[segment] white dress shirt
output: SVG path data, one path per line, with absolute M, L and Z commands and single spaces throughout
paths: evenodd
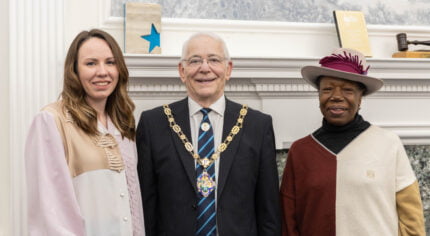
M 221 144 L 222 140 L 224 117 L 224 113 L 226 104 L 226 100 L 224 94 L 214 103 L 209 107 L 211 110 L 208 115 L 209 116 L 209 120 L 212 126 L 214 135 L 214 139 L 215 151 L 218 147 Z M 203 118 L 203 114 L 199 111 L 204 108 L 195 101 L 188 96 L 188 101 L 190 121 L 191 136 L 194 150 L 195 153 L 198 153 L 198 139 L 199 127 L 201 122 Z M 215 177 L 216 187 L 218 182 L 219 164 L 220 156 L 215 162 Z M 217 186 L 215 189 L 215 200 L 217 195 Z

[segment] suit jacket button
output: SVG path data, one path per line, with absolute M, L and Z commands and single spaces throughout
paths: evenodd
M 198 207 L 194 204 L 193 203 L 192 207 L 195 211 L 197 208 Z

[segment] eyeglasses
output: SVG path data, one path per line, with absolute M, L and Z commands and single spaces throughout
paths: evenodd
M 193 67 L 200 67 L 203 63 L 205 59 L 206 61 L 206 63 L 210 66 L 217 67 L 215 66 L 220 66 L 225 59 L 226 58 L 223 58 L 215 56 L 212 56 L 206 59 L 199 57 L 190 57 L 192 58 L 181 60 L 186 62 L 188 66 Z

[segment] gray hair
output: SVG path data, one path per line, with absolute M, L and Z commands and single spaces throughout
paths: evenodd
M 189 37 L 184 43 L 182 49 L 181 61 L 185 60 L 186 54 L 188 50 L 190 41 L 193 39 L 203 36 L 206 36 L 211 38 L 221 43 L 223 49 L 224 55 L 225 58 L 227 62 L 231 60 L 230 57 L 225 41 L 219 36 L 214 33 L 208 32 L 198 32 Z

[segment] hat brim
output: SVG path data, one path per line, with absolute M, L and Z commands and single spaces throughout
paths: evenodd
M 383 81 L 380 79 L 368 76 L 336 70 L 323 67 L 315 66 L 306 66 L 302 68 L 301 72 L 303 79 L 315 88 L 318 89 L 317 79 L 321 76 L 325 76 L 338 78 L 352 81 L 361 83 L 365 85 L 366 89 L 363 95 L 368 95 L 373 93 L 379 90 L 383 85 Z

